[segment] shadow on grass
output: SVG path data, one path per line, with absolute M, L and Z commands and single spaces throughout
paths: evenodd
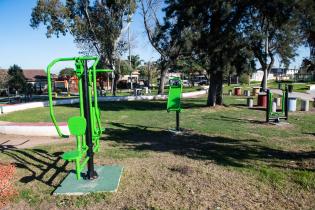
M 166 106 L 167 102 L 165 101 L 160 100 L 158 101 L 126 101 L 104 102 L 99 102 L 99 107 L 101 111 L 120 111 L 124 110 L 126 111 L 130 110 L 130 111 L 134 110 L 141 111 L 156 111 L 165 110 L 166 112 Z M 201 99 L 183 99 L 182 104 L 181 104 L 183 109 L 190 109 L 204 107 L 206 106 L 206 101 Z M 79 104 L 70 104 L 66 105 L 59 105 L 59 107 L 67 107 L 80 108 Z
M 28 183 L 32 182 L 36 180 L 41 182 L 52 187 L 56 187 L 60 184 L 54 184 L 56 179 L 60 173 L 68 172 L 65 167 L 69 164 L 61 159 L 61 152 L 52 153 L 52 154 L 44 150 L 40 149 L 19 149 L 16 147 L 24 144 L 14 145 L 4 145 L 5 141 L 4 143 L 0 144 L 0 153 L 8 156 L 14 160 L 13 164 L 18 168 L 28 171 L 30 175 L 25 176 L 20 179 L 20 183 Z
M 149 127 L 118 123 L 111 123 L 115 128 L 106 130 L 108 135 L 105 140 L 110 140 L 130 145 L 133 150 L 143 150 L 159 152 L 169 152 L 178 155 L 185 156 L 189 158 L 203 160 L 208 160 L 216 162 L 217 164 L 226 166 L 243 167 L 254 166 L 254 161 L 262 161 L 268 164 L 275 163 L 279 161 L 289 161 L 293 160 L 300 161 L 304 159 L 308 159 L 315 158 L 315 152 L 298 152 L 284 151 L 275 149 L 260 145 L 256 139 L 238 140 L 217 136 L 209 136 L 195 133 L 191 133 L 184 135 L 175 135 L 168 131 Z
M 206 119 L 211 120 L 223 121 L 232 122 L 246 123 L 261 124 L 266 124 L 266 121 L 264 120 L 258 120 L 246 119 L 236 118 L 224 116 L 220 116 L 219 118 L 214 117 L 210 117 L 204 116 L 202 118 L 206 120 L 208 120 Z

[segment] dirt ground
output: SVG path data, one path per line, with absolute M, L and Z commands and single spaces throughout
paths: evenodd
M 80 197 L 60 196 L 56 197 L 49 195 L 50 191 L 46 193 L 49 199 L 44 199 L 39 205 L 35 207 L 23 200 L 18 202 L 13 202 L 4 208 L 7 209 L 108 209 L 122 209 L 126 210 L 147 209 L 157 210 L 158 209 L 315 209 L 315 195 L 313 191 L 304 189 L 290 183 L 284 184 L 285 187 L 279 188 L 259 180 L 255 175 L 219 164 L 214 160 L 198 158 L 194 159 L 180 155 L 176 155 L 169 152 L 149 152 L 148 157 L 144 158 L 111 159 L 107 158 L 96 158 L 94 162 L 98 165 L 118 164 L 124 167 L 123 175 L 117 193 L 105 194 L 95 203 L 96 197 Z M 7 147 L 16 148 L 26 148 L 40 145 L 65 143 L 66 139 L 60 139 L 57 137 L 33 137 L 13 135 L 4 135 L 0 134 L 0 150 Z M 86 201 L 86 205 L 78 204 L 79 199 Z M 32 187 L 37 186 L 38 182 L 33 182 Z M 22 177 L 16 177 L 18 181 Z
M 310 192 L 293 190 L 293 186 L 286 186 L 286 188 L 280 190 L 268 185 L 258 182 L 255 178 L 240 172 L 219 166 L 211 161 L 194 160 L 184 157 L 167 153 L 159 153 L 144 159 L 136 158 L 127 159 L 119 161 L 101 160 L 97 160 L 97 164 L 120 164 L 124 166 L 124 170 L 118 192 L 106 196 L 100 201 L 96 203 L 92 202 L 83 207 L 76 207 L 75 204 L 69 204 L 73 198 L 66 196 L 57 198 L 58 207 L 55 202 L 47 201 L 40 204 L 39 209 L 148 209 L 314 209 L 315 205 L 314 201 L 315 195 Z M 20 202 L 7 207 L 7 209 L 34 209 L 30 205 L 24 202 Z

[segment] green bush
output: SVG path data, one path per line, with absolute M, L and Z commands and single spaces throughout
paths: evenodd
M 249 84 L 249 75 L 247 74 L 243 74 L 241 75 L 239 80 L 241 84 Z

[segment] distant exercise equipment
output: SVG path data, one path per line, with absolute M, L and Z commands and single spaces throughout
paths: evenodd
M 169 89 L 167 105 L 167 112 L 174 111 L 176 111 L 176 131 L 180 131 L 179 122 L 179 114 L 181 111 L 181 105 L 182 87 L 182 82 L 180 78 L 178 77 L 174 77 L 169 80 Z
M 279 113 L 277 110 L 273 110 L 272 107 L 273 107 L 273 103 L 277 103 L 275 102 L 273 102 L 273 95 L 269 89 L 267 91 L 267 98 L 266 117 L 266 122 L 270 122 L 279 123 L 281 119 L 288 120 L 288 89 L 286 86 L 285 88 L 282 92 L 281 106 L 281 110 Z

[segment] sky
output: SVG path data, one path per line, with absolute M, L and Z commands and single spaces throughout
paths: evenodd
M 32 9 L 36 4 L 37 0 L 0 0 L 0 68 L 8 68 L 14 64 L 18 65 L 24 69 L 45 69 L 54 58 L 79 56 L 79 50 L 76 46 L 71 35 L 50 38 L 46 38 L 46 28 L 42 25 L 37 29 L 30 28 L 30 21 Z M 149 42 L 145 33 L 142 18 L 138 10 L 133 17 L 133 21 L 130 26 L 131 36 L 134 41 L 135 46 L 131 51 L 131 55 L 139 55 L 142 60 L 147 61 L 157 60 L 159 57 L 158 53 L 153 49 Z M 297 52 L 299 54 L 291 64 L 290 68 L 299 67 L 303 58 L 309 56 L 309 50 L 304 47 L 300 47 Z M 276 60 L 274 67 L 279 67 L 279 62 Z M 69 65 L 67 63 L 56 67 L 59 68 Z
M 58 38 L 54 37 L 50 38 L 46 38 L 46 28 L 42 25 L 37 29 L 30 28 L 30 21 L 32 9 L 36 4 L 37 0 L 0 0 L 0 68 L 4 68 L 6 69 L 15 64 L 19 65 L 23 69 L 45 69 L 50 62 L 55 58 L 80 56 L 79 52 L 80 50 L 76 46 L 71 35 L 61 36 Z M 139 55 L 144 61 L 155 60 L 160 56 L 157 53 L 151 46 L 146 36 L 144 29 L 141 15 L 137 12 L 133 17 L 133 21 L 130 26 L 131 36 L 136 46 L 131 51 L 131 55 Z

